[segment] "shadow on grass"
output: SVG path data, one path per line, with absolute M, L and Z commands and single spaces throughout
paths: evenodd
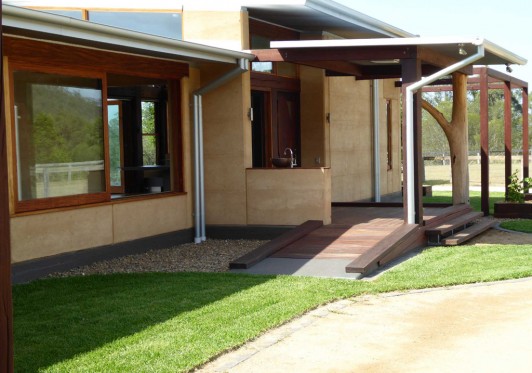
M 133 274 L 123 275 L 76 277 L 65 279 L 52 279 L 37 281 L 29 284 L 13 286 L 14 307 L 15 363 L 16 371 L 27 372 L 40 371 L 54 364 L 92 350 L 123 337 L 128 336 L 192 310 L 195 310 L 249 288 L 265 283 L 274 277 L 264 276 L 237 276 L 230 274 L 181 273 L 178 277 L 172 274 L 153 273 L 138 275 Z

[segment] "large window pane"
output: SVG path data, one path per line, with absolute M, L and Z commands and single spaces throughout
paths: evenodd
M 89 21 L 112 26 L 170 38 L 180 40 L 182 39 L 181 20 L 181 13 L 143 12 L 123 12 L 101 11 L 89 11 Z
M 102 89 L 100 79 L 21 71 L 15 71 L 14 76 L 16 148 L 17 154 L 18 199 L 22 201 L 42 198 L 68 196 L 105 191 L 104 149 Z

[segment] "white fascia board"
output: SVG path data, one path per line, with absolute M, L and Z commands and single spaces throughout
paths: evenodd
M 412 38 L 387 38 L 365 39 L 346 39 L 324 40 L 311 40 L 289 41 L 272 41 L 270 46 L 277 49 L 288 48 L 309 48 L 332 47 L 353 47 L 376 46 L 397 46 L 443 44 L 469 44 L 478 45 L 482 43 L 483 39 L 473 38 L 440 38 L 432 37 L 428 38 L 422 37 L 416 37 Z
M 216 62 L 235 63 L 242 58 L 250 60 L 254 58 L 252 54 L 171 39 L 89 22 L 66 17 L 7 5 L 2 5 L 3 20 L 3 26 L 20 29 L 72 39 L 90 40 L 96 44 L 100 43 L 128 48 L 145 51 L 147 55 L 151 53 L 162 55 L 179 60 L 190 60 L 195 61 L 200 60 Z
M 487 52 L 492 54 L 504 60 L 508 61 L 509 64 L 523 65 L 527 65 L 527 59 L 524 58 L 502 47 L 487 40 L 484 40 L 484 46 Z

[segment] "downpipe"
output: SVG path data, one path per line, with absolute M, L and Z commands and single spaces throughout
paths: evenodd
M 203 128 L 202 99 L 203 95 L 223 85 L 239 75 L 249 70 L 249 60 L 245 58 L 241 58 L 238 62 L 238 66 L 199 89 L 193 92 L 193 113 L 194 117 L 193 121 L 194 127 L 194 149 L 195 189 L 194 193 L 195 201 L 194 208 L 195 234 L 194 243 L 200 243 L 206 240 L 205 205 L 204 161 L 203 138 Z
M 414 135 L 413 112 L 413 96 L 418 90 L 431 83 L 441 78 L 465 67 L 484 57 L 485 53 L 482 41 L 478 41 L 477 52 L 469 57 L 445 68 L 408 86 L 405 91 L 406 97 L 405 109 L 406 111 L 406 158 L 407 180 L 407 224 L 415 224 L 414 188 Z
M 379 89 L 379 80 L 374 79 L 373 82 L 373 116 L 374 128 L 373 137 L 374 159 L 374 199 L 376 203 L 381 202 L 381 191 L 380 178 L 381 180 L 380 167 L 381 162 L 380 159 L 380 112 Z

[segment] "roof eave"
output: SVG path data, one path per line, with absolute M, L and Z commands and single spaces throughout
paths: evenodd
M 497 57 L 507 61 L 508 64 L 525 65 L 527 64 L 527 59 L 524 58 L 500 46 L 489 41 L 484 39 L 483 44 L 486 50 Z
M 394 46 L 428 46 L 461 45 L 465 46 L 476 47 L 483 45 L 486 51 L 498 60 L 492 64 L 510 64 L 525 65 L 527 60 L 504 48 L 485 39 L 466 37 L 461 38 L 457 37 L 417 37 L 415 38 L 402 38 L 358 39 L 317 40 L 289 41 L 279 41 L 271 42 L 271 48 L 277 49 L 290 48 L 299 48 L 350 47 L 373 46 L 379 47 Z
M 394 38 L 401 37 L 399 38 L 415 37 L 416 35 L 403 30 L 379 20 L 332 1 L 322 0 L 306 0 L 305 6 L 307 7 L 349 22 L 355 23 L 377 33 Z
M 186 61 L 204 61 L 228 63 L 234 63 L 240 59 L 252 60 L 254 56 L 248 53 L 166 38 L 89 22 L 43 12 L 7 5 L 2 5 L 2 24 L 8 30 L 20 30 L 44 35 L 51 40 L 62 41 L 68 40 L 75 41 L 83 41 L 84 45 L 102 45 L 115 46 L 121 50 L 129 50 L 133 52 L 142 52 L 143 54 L 161 56 Z

